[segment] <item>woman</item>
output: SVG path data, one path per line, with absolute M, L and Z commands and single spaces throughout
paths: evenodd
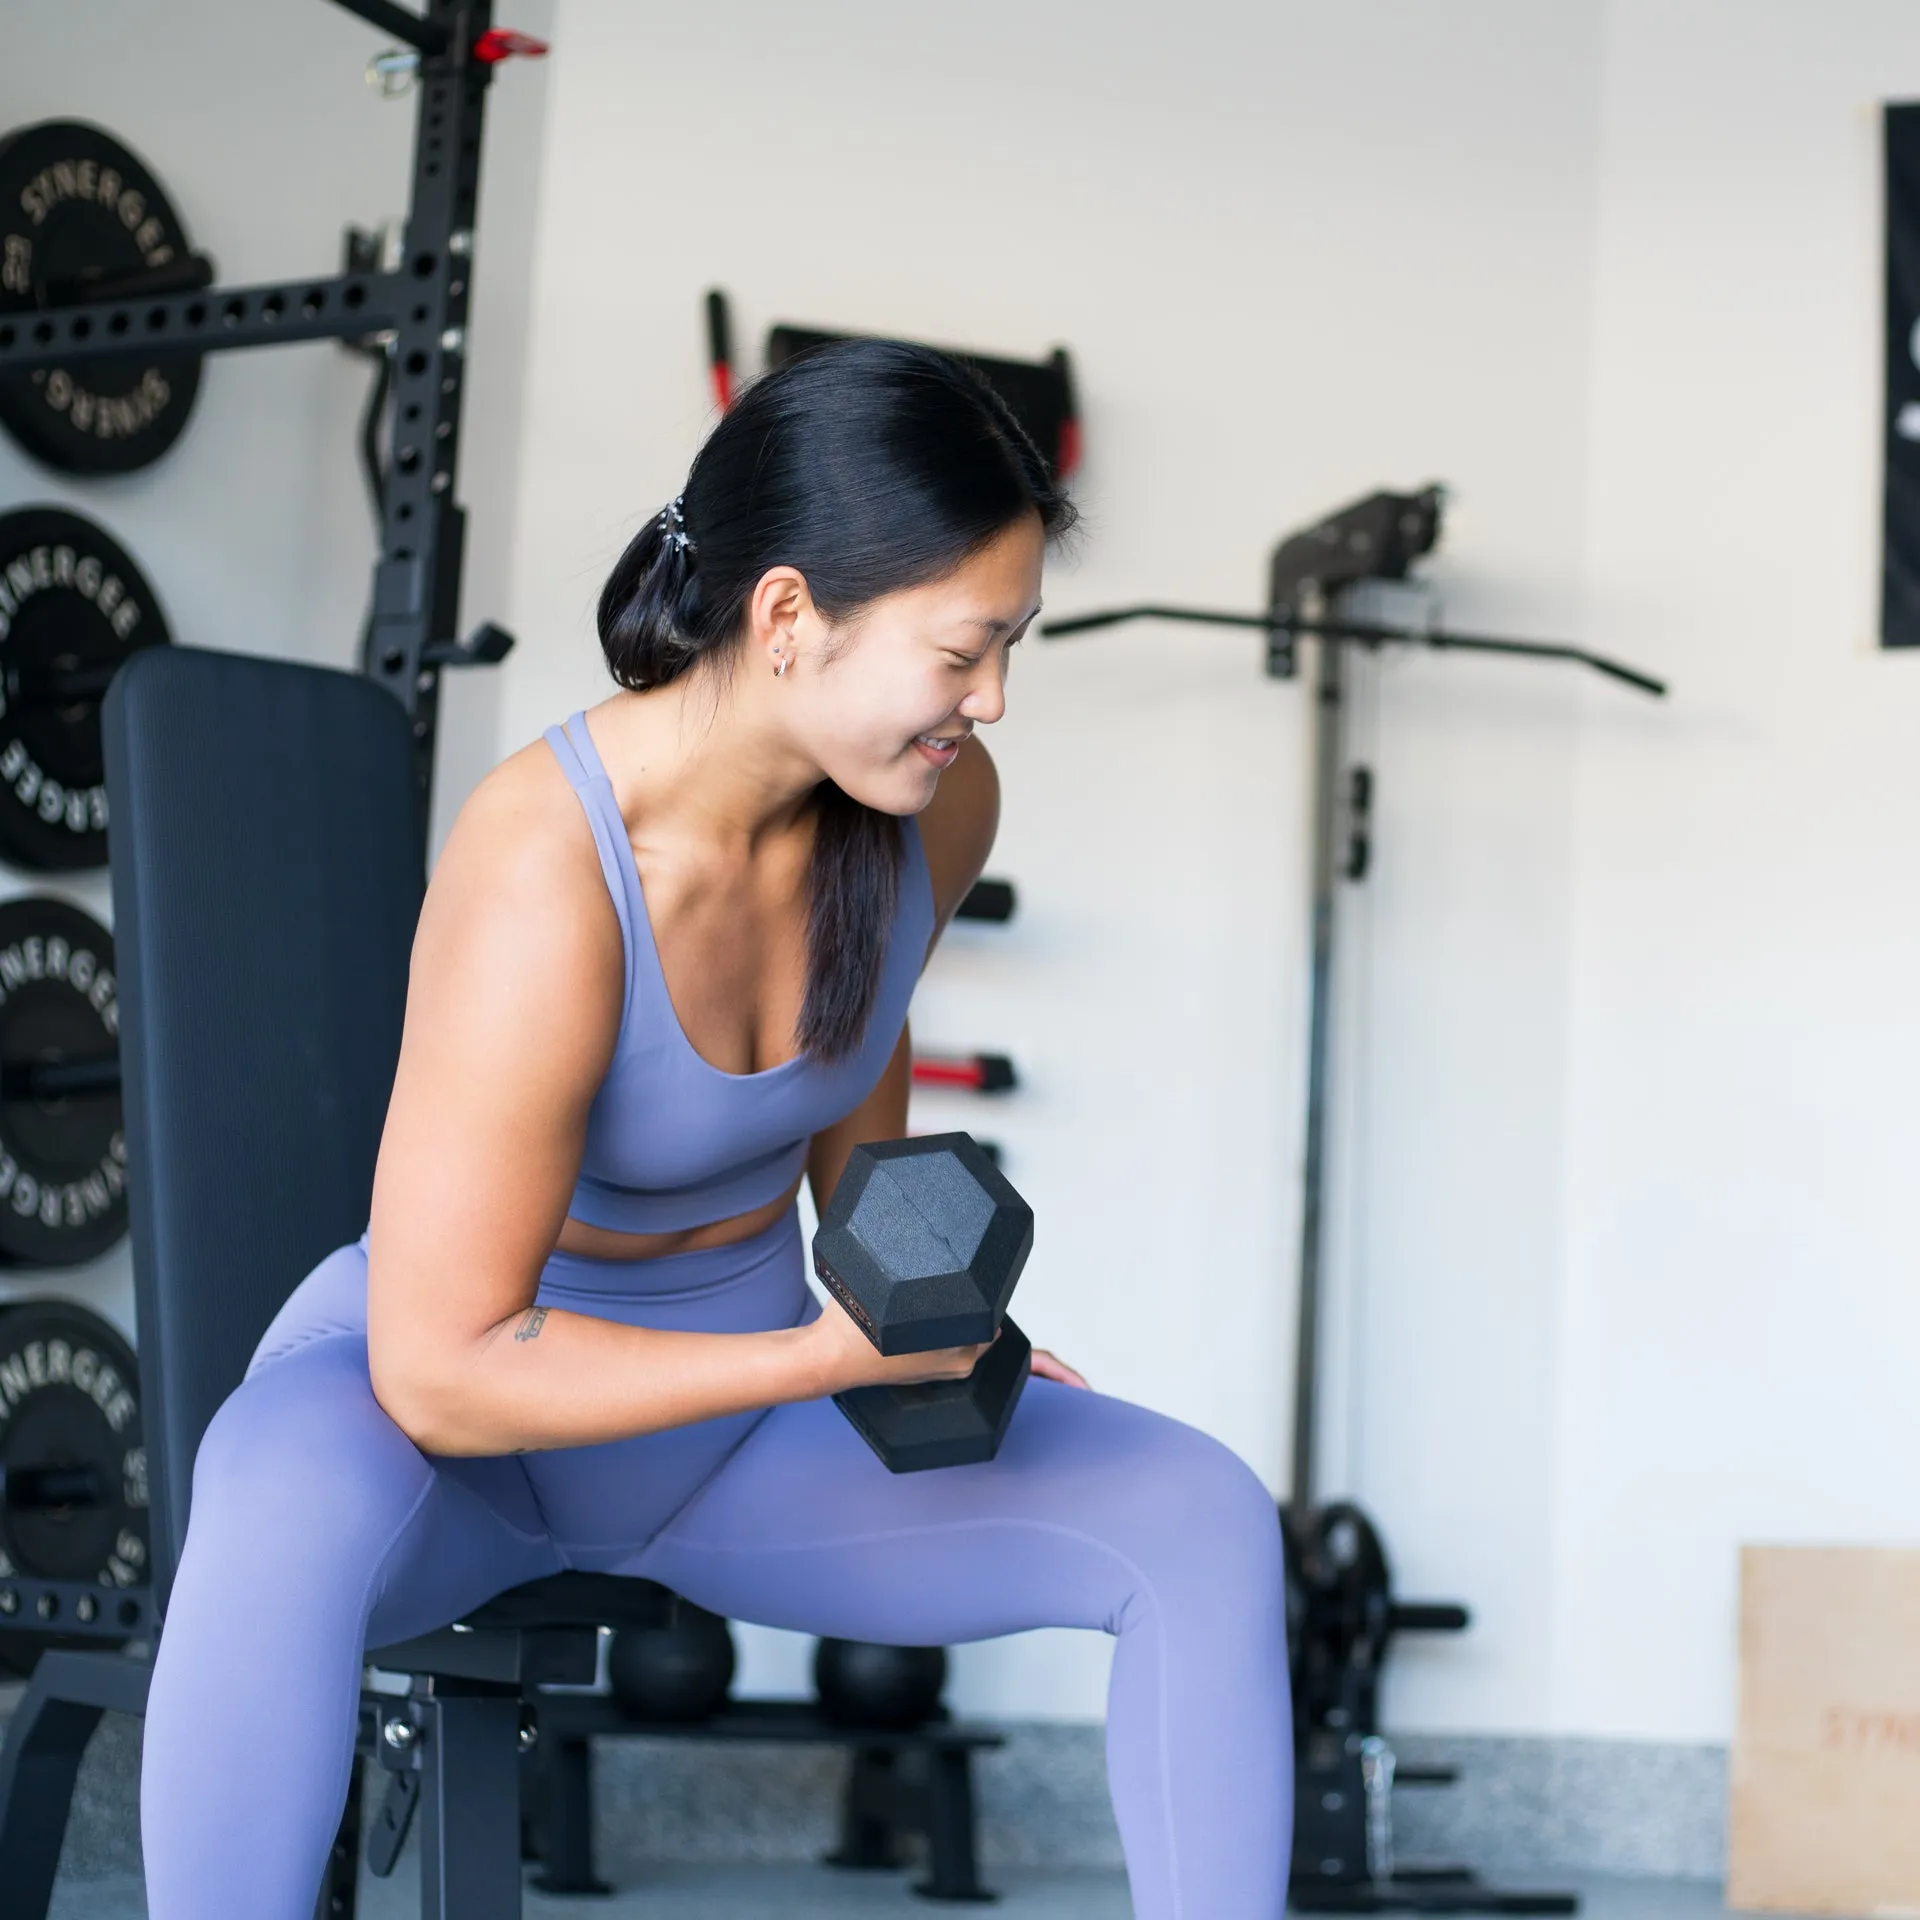
M 1108 1771 L 1137 1912 L 1151 1920 L 1278 1920 L 1291 1818 L 1280 1537 L 1271 1498 L 1239 1459 L 1192 1428 L 1096 1393 L 1044 1352 L 994 1462 L 893 1477 L 826 1397 L 846 1387 L 964 1375 L 981 1348 L 887 1359 L 807 1285 L 794 1201 L 802 1175 L 824 1202 L 856 1143 L 906 1131 L 909 995 L 928 950 L 983 866 L 997 823 L 996 775 L 974 730 L 1001 717 L 1008 654 L 1037 613 L 1044 544 L 1072 515 L 1006 407 L 943 356 L 891 342 L 826 349 L 763 378 L 714 429 L 679 498 L 633 540 L 605 586 L 598 624 L 619 693 L 506 761 L 467 801 L 437 866 L 416 937 L 403 1048 L 378 1163 L 369 1233 L 300 1284 L 206 1436 L 151 1696 L 143 1773 L 143 1836 L 152 1920 L 308 1920 L 347 1786 L 363 1649 L 434 1629 L 508 1586 L 571 1566 L 654 1578 L 723 1615 L 824 1635 L 938 1645 L 1057 1625 L 1115 1633 Z

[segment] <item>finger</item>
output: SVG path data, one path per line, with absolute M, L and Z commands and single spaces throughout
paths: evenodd
M 1081 1388 L 1089 1388 L 1087 1379 L 1047 1350 L 1035 1350 L 1031 1357 L 1031 1370 L 1043 1377 Z

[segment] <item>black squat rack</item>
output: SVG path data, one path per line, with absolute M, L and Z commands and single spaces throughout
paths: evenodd
M 507 58 L 544 53 L 543 43 L 492 26 L 490 0 L 431 0 L 424 16 L 381 0 L 334 0 L 405 44 L 375 56 L 368 73 L 389 96 L 415 85 L 419 94 L 404 252 L 396 265 L 374 261 L 370 237 L 348 232 L 348 270 L 332 277 L 238 288 L 215 288 L 213 263 L 202 253 L 176 253 L 150 268 L 41 287 L 38 309 L 0 311 L 0 378 L 71 366 L 188 359 L 205 352 L 338 339 L 382 361 L 365 439 L 381 528 L 360 667 L 398 699 L 411 720 L 422 832 L 428 819 L 440 668 L 498 662 L 513 642 L 492 624 L 456 639 L 465 518 L 455 491 L 470 281 L 486 92 L 497 66 Z M 37 1635 L 107 1645 L 150 1637 L 156 1626 L 150 1589 L 142 1583 L 105 1590 L 92 1579 L 29 1577 L 0 1560 L 0 1631 L 0 1659 L 19 1655 Z M 33 1084 L 43 1091 L 84 1093 L 119 1084 L 119 1063 L 111 1056 L 44 1069 Z M 86 702 L 95 716 L 111 670 L 95 665 L 35 681 L 35 696 Z M 89 192 L 86 179 L 49 179 L 48 200 Z M 380 409 L 390 408 L 390 457 L 379 460 Z M 117 1371 L 132 1380 L 131 1354 Z
M 544 43 L 492 25 L 492 0 L 430 0 L 423 15 L 383 0 L 332 0 L 404 44 L 371 62 L 370 73 L 391 93 L 416 84 L 419 96 L 403 256 L 393 265 L 351 246 L 348 270 L 327 277 L 243 287 L 216 287 L 211 262 L 199 254 L 76 289 L 65 305 L 48 301 L 38 312 L 0 315 L 0 375 L 127 359 L 130 350 L 188 355 L 325 340 L 380 343 L 388 362 L 391 454 L 380 477 L 380 541 L 360 668 L 399 700 L 412 722 L 424 822 L 430 789 L 440 669 L 499 662 L 512 647 L 511 637 L 491 623 L 458 638 L 465 516 L 455 497 L 486 91 L 498 66 L 509 58 L 544 54 Z M 101 689 L 88 685 L 75 693 L 96 699 Z

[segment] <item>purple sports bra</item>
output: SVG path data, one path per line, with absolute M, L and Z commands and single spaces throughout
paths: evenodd
M 695 1051 L 680 1025 L 666 987 L 626 826 L 581 712 L 543 734 L 586 810 L 622 932 L 628 983 L 614 1055 L 590 1111 L 581 1168 L 568 1214 L 589 1225 L 636 1234 L 675 1231 L 731 1218 L 776 1200 L 801 1174 L 811 1135 L 845 1116 L 872 1091 L 898 1040 L 933 929 L 934 901 L 917 822 L 905 817 L 899 899 L 872 1014 L 861 1047 L 837 1063 L 823 1064 L 803 1054 L 761 1072 L 735 1075 L 713 1067 Z

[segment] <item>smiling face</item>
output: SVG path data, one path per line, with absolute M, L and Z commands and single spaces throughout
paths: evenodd
M 844 623 L 829 623 L 808 600 L 781 632 L 771 633 L 763 645 L 798 669 L 780 677 L 781 710 L 792 735 L 842 791 L 869 807 L 898 815 L 918 812 L 931 801 L 941 772 L 956 759 L 960 744 L 975 726 L 990 725 L 1003 714 L 1009 649 L 1023 637 L 1039 608 L 1044 536 L 1038 514 L 1030 511 L 942 578 L 880 597 Z

